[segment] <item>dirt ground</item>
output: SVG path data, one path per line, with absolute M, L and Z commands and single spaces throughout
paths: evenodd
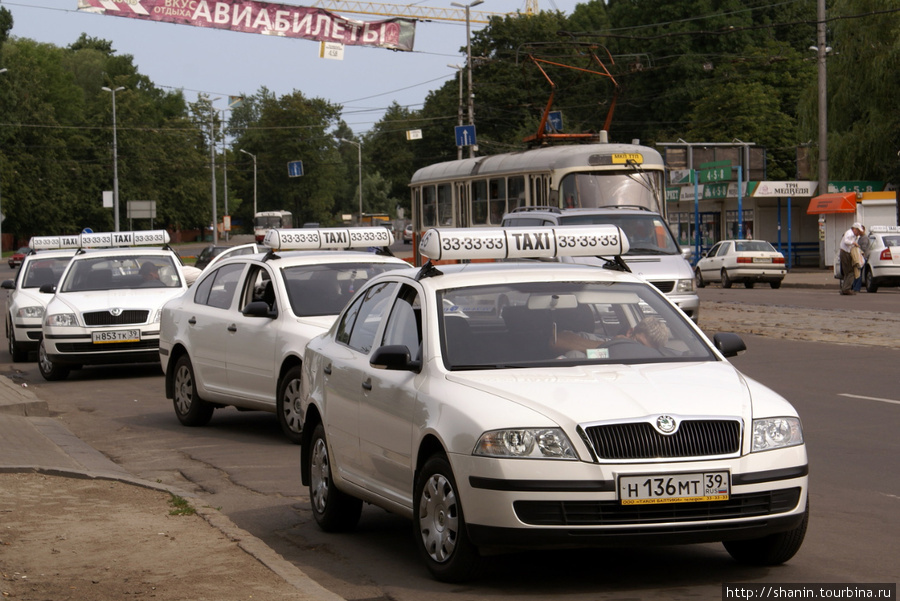
M 305 600 L 314 598 L 298 590 L 204 520 L 200 515 L 169 515 L 176 508 L 169 493 L 120 482 L 79 479 L 30 473 L 0 474 L 0 594 L 2 598 L 23 601 L 121 601 L 129 599 L 149 599 L 167 601 Z

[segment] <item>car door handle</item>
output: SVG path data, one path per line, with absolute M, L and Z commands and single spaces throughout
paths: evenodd
M 229 325 L 227 329 L 230 332 L 236 332 L 237 330 L 236 324 L 233 323 Z
M 373 387 L 370 378 L 368 378 L 362 383 L 362 387 L 364 390 L 371 391 Z
M 188 322 L 190 325 L 194 325 L 197 323 L 196 318 L 192 316 L 188 321 Z
M 331 363 L 323 368 L 323 371 L 325 375 L 331 375 L 332 371 L 332 368 Z

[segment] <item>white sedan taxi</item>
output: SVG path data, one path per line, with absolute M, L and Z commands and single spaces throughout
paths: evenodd
M 72 370 L 88 365 L 152 362 L 158 361 L 159 315 L 163 304 L 186 290 L 181 261 L 173 250 L 168 247 L 169 237 L 165 230 L 127 232 L 88 233 L 72 236 L 41 237 L 34 248 L 77 248 L 47 305 L 42 326 L 42 338 L 38 352 L 39 369 L 44 378 L 51 381 L 65 379 Z
M 863 279 L 867 292 L 876 293 L 879 287 L 900 286 L 900 226 L 871 226 L 869 235 L 870 245 L 867 255 L 863 275 Z
M 53 289 L 75 252 L 74 250 L 32 252 L 26 255 L 14 279 L 4 280 L 0 286 L 8 291 L 6 326 L 9 354 L 14 362 L 23 362 L 28 360 L 30 352 L 37 352 L 42 335 L 42 321 L 47 304 L 53 295 Z
M 303 367 L 303 422 L 301 479 L 308 487 L 313 516 L 326 532 L 353 529 L 364 501 L 412 519 L 415 547 L 436 579 L 461 582 L 475 574 L 483 554 L 517 548 L 720 542 L 737 561 L 768 566 L 789 560 L 802 545 L 808 520 L 808 467 L 800 420 L 794 408 L 779 395 L 738 372 L 725 358 L 745 349 L 739 336 L 719 333 L 712 342 L 656 288 L 630 273 L 618 256 L 628 251 L 628 241 L 616 226 L 603 225 L 426 231 L 419 246 L 426 266 L 384 274 L 365 284 L 327 333 L 308 342 Z M 505 260 L 556 256 L 610 256 L 609 269 L 595 266 Z M 446 265 L 435 262 L 463 259 L 471 263 Z
M 228 406 L 276 413 L 284 434 L 296 444 L 300 437 L 299 402 L 302 355 L 307 341 L 327 330 L 348 300 L 367 280 L 385 271 L 406 268 L 409 264 L 397 257 L 369 252 L 339 252 L 343 250 L 390 246 L 394 238 L 386 228 L 341 228 L 269 230 L 263 244 L 269 252 L 230 257 L 206 268 L 186 294 L 168 303 L 162 310 L 159 354 L 165 375 L 166 397 L 172 399 L 177 418 L 186 426 L 203 426 L 209 422 L 215 409 Z
M 773 289 L 779 289 L 786 274 L 785 259 L 783 254 L 775 249 L 769 242 L 761 240 L 725 240 L 717 243 L 707 252 L 702 255 L 695 268 L 697 286 L 703 288 L 708 282 L 721 282 L 722 288 L 731 288 L 733 283 L 743 283 L 746 288 L 752 288 L 756 282 L 768 283 Z

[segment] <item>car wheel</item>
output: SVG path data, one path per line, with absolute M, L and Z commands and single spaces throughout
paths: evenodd
M 445 582 L 460 582 L 470 579 L 476 572 L 481 559 L 476 546 L 469 540 L 462 506 L 451 467 L 446 457 L 442 455 L 434 455 L 426 461 L 416 479 L 414 493 L 414 532 L 415 544 L 432 574 L 437 580 Z
M 750 280 L 745 280 L 744 283 L 745 288 L 750 289 L 754 288 L 755 282 Z
M 782 280 L 778 280 L 776 281 L 772 281 L 771 280 L 770 285 L 772 289 L 778 289 L 780 288 L 782 284 Z
M 15 336 L 13 328 L 10 321 L 7 321 L 6 327 L 8 342 L 8 347 L 9 353 L 13 362 L 24 362 L 28 360 L 28 351 L 15 341 Z
M 702 274 L 698 267 L 697 269 L 696 267 L 695 272 L 696 284 L 698 288 L 704 288 L 706 285 L 706 283 L 702 276 Z
M 770 535 L 759 539 L 728 541 L 723 542 L 724 547 L 735 560 L 743 564 L 759 566 L 772 566 L 781 564 L 792 558 L 800 548 L 805 537 L 809 519 L 809 509 L 808 504 L 802 522 L 796 529 L 785 532 Z
M 276 409 L 279 423 L 284 433 L 293 444 L 300 444 L 302 437 L 301 390 L 301 376 L 302 370 L 300 366 L 295 366 L 288 371 L 279 383 Z
M 70 368 L 53 363 L 50 359 L 45 350 L 45 346 L 42 342 L 39 348 L 38 357 L 38 364 L 41 375 L 48 381 L 57 381 L 66 379 L 70 372 Z
M 878 286 L 872 273 L 871 268 L 867 267 L 864 273 L 864 278 L 865 286 L 867 293 L 876 293 L 878 289 Z
M 728 275 L 726 270 L 722 268 L 721 273 L 721 282 L 723 288 L 731 288 L 733 283 Z
M 176 416 L 183 425 L 192 427 L 206 425 L 210 420 L 214 411 L 215 406 L 201 399 L 196 389 L 196 384 L 192 364 L 188 355 L 184 354 L 176 362 L 174 371 L 173 404 Z
M 338 532 L 352 530 L 357 524 L 360 518 L 362 507 L 362 501 L 338 490 L 333 481 L 329 453 L 323 424 L 318 424 L 313 433 L 310 444 L 309 459 L 309 471 L 310 475 L 309 494 L 312 512 L 317 523 L 325 532 Z

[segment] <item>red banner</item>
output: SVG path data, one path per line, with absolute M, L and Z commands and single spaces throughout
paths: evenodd
M 78 11 L 244 32 L 363 46 L 373 46 L 406 51 L 412 51 L 415 35 L 415 20 L 398 18 L 375 21 L 351 20 L 320 8 L 301 7 L 251 0 L 78 0 Z

